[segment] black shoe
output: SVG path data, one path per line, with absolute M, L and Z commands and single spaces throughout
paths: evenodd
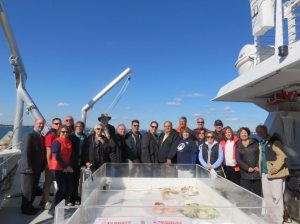
M 27 209 L 29 210 L 24 210 L 20 211 L 23 213 L 21 214 L 32 215 L 36 215 L 38 212 L 38 210 L 32 209 Z
M 51 208 L 48 210 L 48 214 L 52 216 L 56 215 L 55 214 L 55 208 Z
M 43 210 L 44 208 L 46 203 L 42 200 L 41 200 L 39 204 L 39 205 Z

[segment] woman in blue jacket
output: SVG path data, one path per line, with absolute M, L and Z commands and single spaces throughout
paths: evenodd
M 179 142 L 177 148 L 177 163 L 180 164 L 186 164 L 184 165 L 178 165 L 178 176 L 181 177 L 193 177 L 195 168 L 196 161 L 198 153 L 198 149 L 196 144 L 194 140 L 192 138 L 191 140 L 191 135 L 190 130 L 187 128 L 182 131 L 182 138 Z

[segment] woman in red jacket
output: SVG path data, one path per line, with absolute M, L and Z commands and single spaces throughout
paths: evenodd
M 62 125 L 58 130 L 58 137 L 54 141 L 51 146 L 52 156 L 49 165 L 49 170 L 51 170 L 53 177 L 57 184 L 57 191 L 55 195 L 54 200 L 48 213 L 51 215 L 54 215 L 54 209 L 57 204 L 64 199 L 66 200 L 66 205 L 68 202 L 71 191 L 72 193 L 72 176 L 73 170 L 71 166 L 72 160 L 72 144 L 68 136 L 68 128 L 66 125 Z
M 236 184 L 240 185 L 240 168 L 237 164 L 236 159 L 236 143 L 237 143 L 239 139 L 235 136 L 231 128 L 231 127 L 228 126 L 223 129 L 222 139 L 220 142 L 220 144 L 224 153 L 224 171 L 227 179 L 235 183 Z

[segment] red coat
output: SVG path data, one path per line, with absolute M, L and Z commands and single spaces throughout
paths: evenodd
M 236 143 L 240 140 L 235 136 L 234 135 L 233 142 L 234 140 L 233 153 L 233 158 L 236 162 Z M 220 143 L 221 146 L 224 154 L 225 155 L 225 146 L 226 142 L 225 140 L 221 140 Z M 234 168 L 235 171 L 240 171 L 240 168 L 237 164 Z M 225 158 L 225 156 L 223 157 Z

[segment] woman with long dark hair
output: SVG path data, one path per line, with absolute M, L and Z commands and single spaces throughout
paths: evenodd
M 223 129 L 222 137 L 222 141 L 221 139 L 220 144 L 224 153 L 224 161 L 223 166 L 226 177 L 229 180 L 236 184 L 240 185 L 240 168 L 237 164 L 236 157 L 236 145 L 239 140 L 234 134 L 232 129 L 228 126 Z
M 238 130 L 238 135 L 240 139 L 237 145 L 236 156 L 237 162 L 241 169 L 241 186 L 250 191 L 260 196 L 261 196 L 261 177 L 259 171 L 259 150 L 258 146 L 259 146 L 258 142 L 250 137 L 250 131 L 248 127 L 243 127 Z

